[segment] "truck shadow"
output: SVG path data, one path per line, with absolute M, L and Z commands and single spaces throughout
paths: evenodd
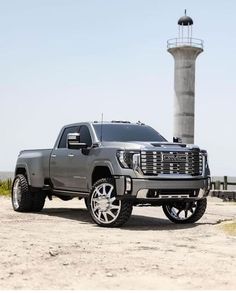
M 175 230 L 190 229 L 202 225 L 212 225 L 212 223 L 206 223 L 182 224 L 175 224 L 166 219 L 155 217 L 139 215 L 132 215 L 127 223 L 123 226 L 117 229 L 126 230 L 135 230 L 139 231 L 146 230 Z M 46 208 L 39 214 L 53 217 L 57 217 L 66 219 L 80 222 L 82 224 L 96 225 L 92 220 L 87 209 L 79 208 Z
M 162 218 L 139 215 L 133 215 L 127 223 L 127 224 L 122 227 L 121 229 L 128 230 L 135 230 L 139 231 L 146 230 L 157 230 L 161 231 L 162 230 L 180 230 L 185 229 L 183 230 L 190 229 L 195 228 L 195 227 L 203 225 L 209 225 L 209 223 L 204 223 L 184 224 L 177 224 L 173 223 L 167 219 L 162 219 Z
M 88 209 L 78 208 L 45 208 L 40 212 L 41 216 L 43 214 L 49 216 L 62 218 L 81 222 L 86 224 L 86 223 L 90 224 L 94 222 L 92 220 L 87 210 Z

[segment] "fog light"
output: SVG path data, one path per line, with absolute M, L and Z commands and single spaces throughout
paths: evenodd
M 130 192 L 132 189 L 132 179 L 130 177 L 126 177 L 126 186 L 125 188 L 126 190 L 125 189 L 126 193 Z

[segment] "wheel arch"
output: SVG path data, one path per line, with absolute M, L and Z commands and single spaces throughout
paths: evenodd
M 20 174 L 25 176 L 27 180 L 29 185 L 31 185 L 30 174 L 29 176 L 29 171 L 26 165 L 18 165 L 15 170 L 15 176 L 20 175 Z
M 105 178 L 112 178 L 113 176 L 111 171 L 109 167 L 110 166 L 105 165 L 101 166 L 102 165 L 98 166 L 100 165 L 96 166 L 95 166 L 92 173 L 91 178 L 91 187 L 93 186 L 95 182 L 96 182 L 100 179 Z

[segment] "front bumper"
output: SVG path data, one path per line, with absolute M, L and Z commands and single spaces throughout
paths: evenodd
M 165 199 L 190 198 L 199 199 L 207 196 L 209 192 L 210 188 L 210 177 L 197 179 L 181 179 L 183 178 L 175 179 L 164 178 L 156 179 L 142 179 L 126 177 L 120 177 L 116 179 L 116 186 L 118 198 L 123 199 L 133 198 L 142 199 L 154 199 L 158 200 Z

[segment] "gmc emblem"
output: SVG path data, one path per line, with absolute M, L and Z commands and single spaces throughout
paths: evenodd
M 166 162 L 186 162 L 187 157 L 186 156 L 185 154 L 163 154 L 163 161 Z

